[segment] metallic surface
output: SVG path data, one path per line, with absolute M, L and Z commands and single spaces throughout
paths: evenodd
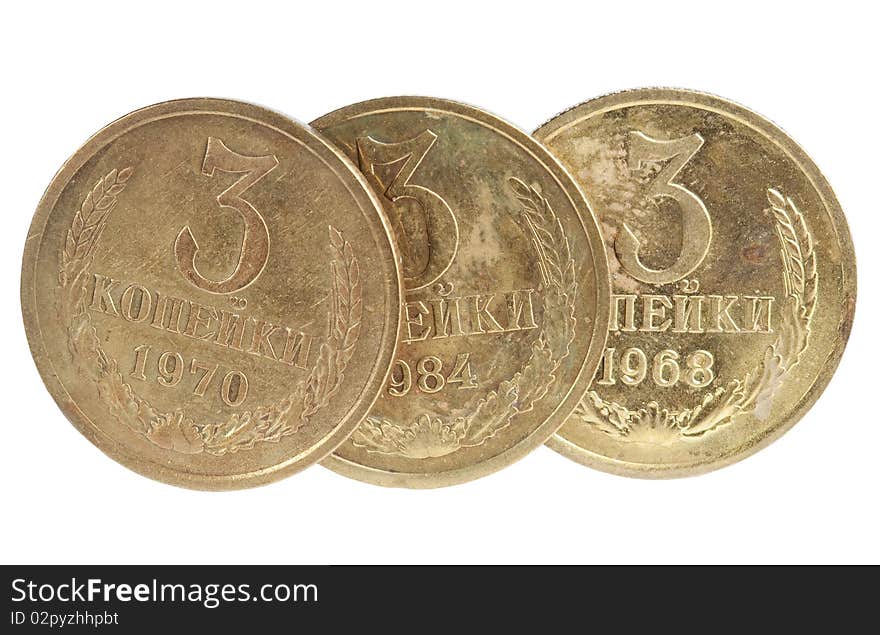
M 773 441 L 800 419 L 822 392 L 839 362 L 851 328 L 856 298 L 855 256 L 845 219 L 831 188 L 812 161 L 784 132 L 758 115 L 722 99 L 688 90 L 646 89 L 612 94 L 580 105 L 553 118 L 534 134 L 560 158 L 584 190 L 599 218 L 607 247 L 613 293 L 609 339 L 592 387 L 569 420 L 548 444 L 562 454 L 589 466 L 624 475 L 650 478 L 685 476 L 708 471 L 741 459 Z
M 141 474 L 176 485 L 206 489 L 242 488 L 276 480 L 323 458 L 351 433 L 373 402 L 383 384 L 395 350 L 401 289 L 395 252 L 377 200 L 353 165 L 314 130 L 260 107 L 226 100 L 192 99 L 160 103 L 124 116 L 92 137 L 58 172 L 38 206 L 26 243 L 22 273 L 22 308 L 29 342 L 40 373 L 62 411 L 87 438 L 113 458 Z
M 606 332 L 609 295 L 606 261 L 596 222 L 579 189 L 555 159 L 529 136 L 488 113 L 453 102 L 428 98 L 400 97 L 369 101 L 340 109 L 313 122 L 356 161 L 383 201 L 402 255 L 406 294 L 398 355 L 385 388 L 366 421 L 324 464 L 347 476 L 386 486 L 435 487 L 471 480 L 504 467 L 547 440 L 584 394 L 597 364 Z

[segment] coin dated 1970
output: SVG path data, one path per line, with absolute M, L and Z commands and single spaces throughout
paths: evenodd
M 584 464 L 619 474 L 643 477 L 674 477 L 700 473 L 734 462 L 769 444 L 796 423 L 823 391 L 839 361 L 850 332 L 856 297 L 855 257 L 846 221 L 832 190 L 813 162 L 783 131 L 756 114 L 719 98 L 687 90 L 647 89 L 622 92 L 587 102 L 554 118 L 534 133 L 557 155 L 583 187 L 600 220 L 608 252 L 613 291 L 608 342 L 592 386 L 573 415 L 550 442 L 551 447 Z
M 476 478 L 506 466 L 546 440 L 578 403 L 595 371 L 607 330 L 609 291 L 606 260 L 597 224 L 580 190 L 556 160 L 531 137 L 494 116 L 474 108 L 441 99 L 401 97 L 369 101 L 340 109 L 312 123 L 340 146 L 367 177 L 385 206 L 402 258 L 405 291 L 400 344 L 387 384 L 366 420 L 324 465 L 349 476 L 381 485 L 416 487 L 443 486 Z
M 393 358 L 399 323 L 400 277 L 388 227 L 377 200 L 353 165 L 315 131 L 264 108 L 227 100 L 195 99 L 162 103 L 129 114 L 94 135 L 58 172 L 38 206 L 26 243 L 22 274 L 22 307 L 29 342 L 40 373 L 63 412 L 84 435 L 112 458 L 147 476 L 181 486 L 209 489 L 241 488 L 275 480 L 323 458 L 349 435 L 375 400 Z

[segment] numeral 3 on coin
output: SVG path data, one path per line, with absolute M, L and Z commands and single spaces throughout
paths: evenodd
M 219 206 L 234 209 L 244 221 L 244 231 L 239 258 L 234 271 L 227 278 L 217 281 L 203 276 L 197 269 L 195 260 L 199 247 L 189 226 L 185 226 L 178 235 L 174 245 L 174 251 L 180 271 L 186 279 L 200 289 L 219 294 L 226 294 L 238 291 L 249 285 L 259 276 L 266 264 L 269 254 L 269 233 L 264 218 L 252 204 L 243 198 L 244 193 L 279 165 L 277 158 L 272 155 L 254 157 L 239 154 L 229 149 L 220 139 L 209 136 L 201 173 L 214 177 L 215 170 L 242 175 L 236 182 L 217 196 Z
M 615 250 L 621 264 L 628 273 L 638 280 L 651 284 L 666 284 L 683 278 L 696 269 L 707 255 L 712 233 L 711 219 L 704 203 L 695 193 L 673 181 L 684 166 L 697 153 L 704 143 L 703 138 L 697 133 L 682 138 L 665 141 L 651 138 L 638 130 L 629 133 L 628 158 L 631 169 L 639 169 L 647 162 L 668 161 L 648 187 L 646 194 L 649 199 L 669 198 L 677 202 L 681 215 L 682 239 L 681 252 L 675 262 L 666 269 L 652 269 L 644 265 L 639 256 L 640 241 L 625 222 L 615 242 Z

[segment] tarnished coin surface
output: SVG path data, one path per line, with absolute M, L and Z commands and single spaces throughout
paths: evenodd
M 754 113 L 717 97 L 685 90 L 649 89 L 618 93 L 587 102 L 554 118 L 534 133 L 564 162 L 584 190 L 599 218 L 606 243 L 613 290 L 608 342 L 591 389 L 549 445 L 560 452 L 591 467 L 637 477 L 677 477 L 705 472 L 741 459 L 773 441 L 798 421 L 825 388 L 839 361 L 850 331 L 856 299 L 855 259 L 847 224 L 831 188 L 812 161 L 783 131 Z
M 558 162 L 531 137 L 494 116 L 471 107 L 439 99 L 402 97 L 363 102 L 331 113 L 312 123 L 342 148 L 367 177 L 385 206 L 402 258 L 405 293 L 399 351 L 386 386 L 366 420 L 325 464 L 338 472 L 375 484 L 412 487 L 443 486 L 476 478 L 506 466 L 546 440 L 579 402 L 595 370 L 607 331 L 609 291 L 606 260 L 597 224 L 581 192 Z
M 209 489 L 241 488 L 275 480 L 323 458 L 351 433 L 380 392 L 393 358 L 399 326 L 400 279 L 389 230 L 377 199 L 353 164 L 314 130 L 257 106 L 225 100 L 195 99 L 161 103 L 129 114 L 96 134 L 60 169 L 39 204 L 26 243 L 22 275 L 22 308 L 29 342 L 42 378 L 64 413 L 85 436 L 114 459 L 147 476 L 181 486 Z

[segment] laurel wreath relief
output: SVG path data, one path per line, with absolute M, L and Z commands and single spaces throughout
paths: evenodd
M 464 447 L 478 446 L 508 426 L 516 415 L 530 411 L 548 392 L 560 363 L 569 353 L 575 326 L 574 308 L 577 286 L 574 261 L 562 225 L 547 201 L 537 189 L 516 178 L 510 178 L 508 184 L 521 207 L 519 220 L 531 236 L 543 281 L 544 315 L 541 331 L 531 347 L 529 358 L 519 371 L 485 396 L 467 416 L 458 416 L 448 422 L 433 414 L 422 413 L 409 423 L 397 423 L 383 417 L 368 416 L 351 437 L 353 444 L 370 452 L 401 455 L 414 459 L 444 456 Z
M 218 423 L 197 422 L 179 408 L 169 412 L 160 411 L 139 395 L 123 378 L 116 361 L 104 351 L 90 317 L 85 299 L 87 278 L 94 251 L 107 220 L 132 174 L 132 167 L 112 170 L 94 185 L 75 214 L 62 251 L 62 264 L 59 279 L 63 295 L 61 305 L 68 327 L 68 346 L 75 360 L 95 383 L 102 400 L 120 423 L 162 448 L 186 454 L 206 453 L 218 456 L 252 448 L 261 443 L 277 442 L 299 430 L 313 414 L 326 405 L 339 388 L 359 337 L 362 312 L 359 266 L 350 244 L 335 227 L 328 226 L 332 257 L 330 265 L 333 282 L 331 315 L 327 339 L 321 344 L 317 359 L 306 380 L 303 399 L 297 401 L 296 396 L 303 392 L 301 382 L 294 392 L 274 403 L 231 415 L 228 420 Z
M 771 187 L 767 195 L 781 247 L 781 255 L 786 296 L 783 321 L 775 340 L 765 351 L 759 366 L 755 370 L 708 393 L 695 406 L 681 410 L 672 410 L 661 407 L 656 401 L 649 402 L 645 407 L 632 410 L 612 401 L 605 401 L 592 389 L 583 398 L 572 416 L 573 420 L 592 426 L 611 436 L 626 438 L 639 428 L 676 430 L 683 437 L 696 438 L 728 424 L 737 416 L 749 412 L 765 418 L 769 413 L 772 397 L 783 381 L 785 374 L 793 368 L 808 345 L 810 326 L 817 298 L 818 278 L 813 241 L 803 215 L 792 200 Z

